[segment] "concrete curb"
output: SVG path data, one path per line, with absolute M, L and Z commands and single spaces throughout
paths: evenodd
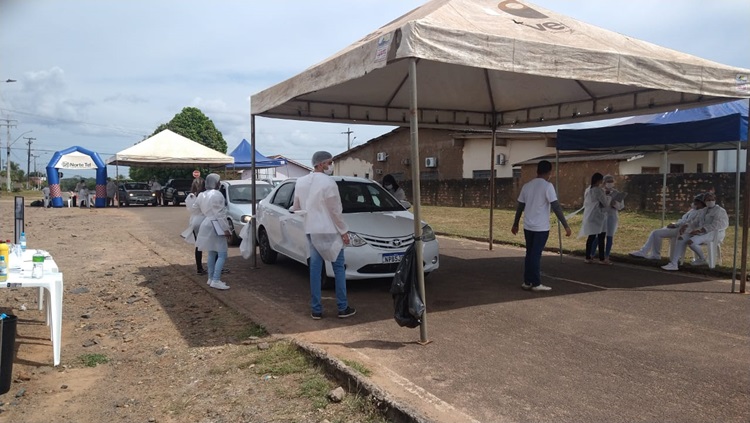
M 387 393 L 355 371 L 353 371 L 342 362 L 328 354 L 323 350 L 311 344 L 292 337 L 290 341 L 302 351 L 307 354 L 318 364 L 322 366 L 327 374 L 333 377 L 349 392 L 364 396 L 391 422 L 400 423 L 431 423 L 428 419 L 412 408 L 390 397 Z

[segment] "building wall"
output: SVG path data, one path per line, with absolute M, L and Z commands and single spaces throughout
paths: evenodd
M 504 165 L 495 165 L 496 178 L 509 178 L 513 177 L 513 163 L 518 163 L 538 157 L 555 153 L 555 149 L 547 146 L 547 140 L 536 140 L 508 139 L 505 146 L 499 145 L 495 147 L 495 154 L 504 154 L 508 163 Z M 491 165 L 491 137 L 483 138 L 466 139 L 464 142 L 463 159 L 463 177 L 469 179 L 473 178 L 473 170 L 489 170 Z
M 396 180 L 411 179 L 410 146 L 410 134 L 408 128 L 399 128 L 377 140 L 354 148 L 348 152 L 340 155 L 334 160 L 335 174 L 343 176 L 352 176 L 356 174 L 361 177 L 368 175 L 369 179 L 380 181 L 385 174 L 393 174 Z M 462 179 L 463 158 L 462 160 L 463 141 L 453 139 L 450 131 L 429 129 L 420 129 L 419 134 L 419 149 L 420 161 L 418 165 L 423 179 L 433 180 L 446 179 Z M 425 160 L 428 156 L 437 158 L 437 167 L 429 168 L 425 167 Z M 387 155 L 386 161 L 378 161 L 376 155 L 381 152 Z
M 713 172 L 713 152 L 703 151 L 695 152 L 672 152 L 668 154 L 668 164 L 680 164 L 684 165 L 684 173 L 697 173 L 697 164 L 701 163 L 703 166 L 703 172 Z M 643 167 L 659 168 L 659 173 L 663 173 L 663 153 L 652 152 L 650 153 L 645 153 L 643 158 L 637 159 L 629 162 L 625 161 L 621 162 L 620 166 L 619 173 L 624 175 L 633 174 L 641 174 Z
M 735 208 L 735 173 L 704 173 L 694 174 L 668 175 L 667 184 L 668 197 L 667 202 L 667 211 L 678 213 L 689 209 L 695 194 L 713 189 L 716 193 L 718 202 L 733 216 Z M 460 180 L 421 181 L 422 204 L 455 207 L 474 207 L 485 208 L 489 207 L 489 180 L 459 179 Z M 638 211 L 661 212 L 662 175 L 615 175 L 616 184 L 619 189 L 628 193 L 625 203 L 626 210 Z M 524 166 L 526 174 L 520 178 L 496 178 L 495 189 L 496 197 L 495 208 L 514 208 L 522 185 L 536 175 L 530 175 Z M 561 167 L 560 202 L 567 211 L 580 208 L 586 184 L 581 178 L 586 175 L 579 175 L 579 182 L 570 184 L 570 188 L 561 180 L 565 172 Z M 410 181 L 404 181 L 400 184 L 407 194 L 407 199 L 412 200 Z M 742 191 L 740 201 L 745 194 Z M 608 166 L 616 166 L 613 162 Z

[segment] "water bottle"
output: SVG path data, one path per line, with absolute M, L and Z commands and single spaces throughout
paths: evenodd
M 21 247 L 21 249 L 24 253 L 26 251 L 27 245 L 26 239 L 25 232 L 22 232 L 20 236 L 19 240 Z
M 44 269 L 43 268 L 45 256 L 42 252 L 37 250 L 35 254 L 33 255 L 32 260 L 33 265 L 32 270 L 32 279 L 39 279 L 43 278 Z
M 0 256 L 0 282 L 6 282 L 8 277 L 8 268 L 5 260 L 5 256 Z

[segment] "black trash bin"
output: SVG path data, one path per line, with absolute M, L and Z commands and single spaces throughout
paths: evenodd
M 0 319 L 0 395 L 7 393 L 11 389 L 12 375 L 12 369 L 14 358 L 16 333 L 17 327 L 17 316 L 13 315 L 7 315 L 4 319 Z

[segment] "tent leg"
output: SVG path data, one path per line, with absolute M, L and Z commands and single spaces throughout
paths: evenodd
M 252 173 L 251 178 L 251 213 L 252 217 L 251 222 L 252 227 L 251 234 L 256 234 L 257 227 L 256 222 L 256 173 L 255 148 L 256 144 L 255 123 L 255 115 L 251 115 L 251 155 L 252 153 L 251 169 Z M 257 255 L 253 250 L 251 269 L 257 269 Z M 254 246 L 254 243 L 250 244 Z
M 563 262 L 563 253 L 562 236 L 561 223 L 558 218 L 557 227 L 558 231 L 559 247 L 559 251 L 560 261 Z M 556 175 L 555 190 L 559 198 L 559 151 L 556 147 Z
M 490 187 L 489 221 L 489 240 L 488 238 L 489 245 L 488 247 L 491 252 L 493 250 L 494 218 L 495 192 L 495 154 L 496 136 L 497 136 L 495 123 L 493 122 L 491 145 Z
M 735 206 L 735 223 L 734 246 L 733 262 L 732 281 L 732 285 L 731 292 L 734 293 L 736 284 L 737 272 L 737 257 L 740 215 L 740 182 L 741 184 L 740 172 L 741 140 L 737 142 L 736 161 L 736 175 Z
M 119 194 L 119 165 L 116 165 L 116 181 L 115 181 L 118 188 L 116 193 L 115 196 L 115 201 L 117 202 L 117 206 L 118 208 L 120 207 Z M 115 155 L 115 159 L 117 162 L 117 155 Z
M 750 188 L 750 149 L 748 146 L 750 142 L 750 128 L 748 126 L 745 139 L 746 141 L 746 161 L 744 193 L 743 227 L 742 242 L 742 252 L 741 254 L 742 260 L 740 276 L 740 284 L 739 293 L 746 293 L 747 272 L 748 250 L 748 232 L 750 224 L 750 193 L 748 193 L 748 188 Z
M 427 303 L 425 292 L 422 242 L 421 217 L 421 192 L 420 187 L 419 156 L 417 90 L 417 79 L 416 59 L 412 58 L 409 64 L 410 90 L 411 94 L 410 103 L 410 133 L 411 149 L 412 177 L 414 226 L 415 247 L 418 284 L 419 292 L 425 307 L 420 324 L 420 343 L 425 344 L 429 343 L 427 332 Z
M 661 227 L 665 226 L 666 203 L 667 189 L 667 184 L 668 162 L 668 152 L 665 148 L 664 154 L 663 161 L 664 170 L 663 168 L 663 176 L 662 199 L 662 208 Z

